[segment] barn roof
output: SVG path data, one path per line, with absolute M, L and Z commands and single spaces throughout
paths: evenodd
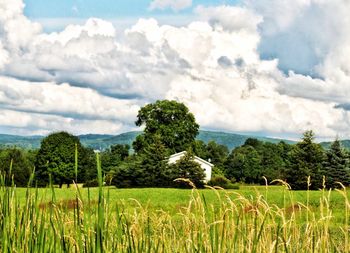
M 199 157 L 195 156 L 194 155 L 194 159 L 198 161 L 199 162 L 206 164 L 212 167 L 213 167 L 215 166 L 211 163 Z M 169 159 L 177 157 L 182 157 L 180 156 L 186 155 L 187 151 L 183 151 L 178 153 L 177 153 L 170 156 Z

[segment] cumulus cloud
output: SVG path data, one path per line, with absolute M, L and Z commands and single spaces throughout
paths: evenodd
M 0 120 L 2 125 L 22 133 L 45 133 L 59 128 L 77 133 L 97 132 L 102 133 L 117 133 L 131 128 L 139 107 L 157 99 L 176 99 L 188 105 L 203 128 L 245 132 L 262 132 L 277 136 L 299 133 L 311 128 L 324 137 L 344 136 L 350 137 L 350 116 L 348 109 L 350 64 L 347 55 L 350 43 L 346 29 L 350 28 L 343 9 L 348 6 L 347 1 L 335 0 L 344 8 L 332 6 L 326 0 L 312 0 L 284 1 L 263 1 L 247 0 L 243 7 L 225 5 L 216 7 L 196 7 L 196 20 L 185 26 L 160 25 L 156 19 L 141 19 L 123 32 L 118 32 L 110 22 L 94 18 L 88 19 L 83 25 L 68 25 L 63 31 L 52 33 L 43 33 L 39 25 L 27 19 L 23 14 L 23 3 L 18 0 L 5 2 L 0 0 Z M 292 50 L 293 43 L 307 44 L 303 50 L 312 54 L 312 71 L 307 74 L 299 72 L 293 65 L 280 71 L 281 61 L 286 60 L 278 46 L 270 46 L 271 54 L 261 49 L 274 39 L 279 43 L 283 43 L 291 61 L 304 61 L 303 57 Z M 151 3 L 176 9 L 174 4 L 182 1 L 155 1 Z M 11 22 L 25 27 L 24 36 L 20 38 Z M 325 36 L 315 28 L 318 21 L 325 26 Z M 298 36 L 290 42 L 282 40 L 283 34 Z M 342 32 L 334 34 L 336 41 L 331 40 L 328 36 L 333 36 L 333 25 Z M 331 17 L 322 9 L 327 7 L 332 14 L 338 12 L 338 17 Z M 308 29 L 302 26 L 304 20 L 312 22 Z M 261 51 L 271 56 L 261 58 Z M 310 37 L 303 38 L 308 32 Z
M 150 10 L 159 9 L 163 10 L 169 8 L 174 9 L 172 10 L 177 11 L 188 8 L 192 6 L 192 0 L 153 0 L 150 4 L 149 8 Z
M 29 85 L 28 82 L 16 80 L 12 78 L 0 77 L 0 103 L 9 109 L 15 109 L 32 112 L 68 116 L 72 115 L 76 118 L 91 119 L 103 119 L 121 121 L 130 123 L 132 118 L 138 112 L 138 105 L 133 100 L 120 100 L 100 95 L 96 91 L 86 88 L 73 87 L 66 83 L 58 85 L 51 83 L 37 83 L 31 82 Z
M 12 1 L 0 0 L 0 41 L 5 49 L 9 51 L 13 54 L 19 54 L 28 47 L 30 42 L 35 36 L 41 32 L 41 28 L 40 24 L 31 21 L 23 15 L 23 11 L 24 5 L 22 0 L 14 0 Z
M 0 115 L 1 127 L 7 129 L 7 133 L 14 134 L 29 135 L 27 134 L 36 135 L 45 135 L 57 131 L 67 131 L 76 134 L 88 134 L 94 132 L 102 134 L 113 134 L 122 132 L 128 129 L 122 123 L 109 120 L 104 120 L 100 119 L 90 120 L 68 117 L 64 117 L 57 115 L 43 114 L 24 112 L 16 110 L 0 109 Z
M 286 82 L 281 82 L 279 89 L 283 94 L 294 96 L 340 103 L 347 103 L 350 93 L 350 61 L 348 56 L 350 52 L 350 22 L 346 11 L 350 9 L 350 2 L 345 0 L 328 1 L 324 0 L 272 1 L 266 1 L 246 0 L 246 5 L 263 16 L 264 21 L 258 25 L 261 32 L 261 42 L 259 49 L 264 56 L 269 58 L 273 57 L 279 59 L 279 65 L 288 75 Z
M 336 0 L 332 1 L 322 0 L 299 0 L 295 1 L 279 0 L 245 0 L 246 7 L 260 14 L 264 20 L 259 26 L 262 38 L 260 46 L 260 50 L 263 56 L 269 58 L 278 58 L 280 67 L 287 72 L 293 70 L 302 74 L 310 74 L 313 76 L 325 78 L 325 71 L 319 65 L 324 63 L 329 57 L 334 60 L 338 58 L 332 52 L 337 49 L 343 51 L 350 38 L 349 32 L 350 22 L 347 17 L 347 13 L 350 8 L 350 2 L 346 0 Z

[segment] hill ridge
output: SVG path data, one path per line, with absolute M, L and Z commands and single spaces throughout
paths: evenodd
M 220 144 L 225 145 L 230 149 L 232 149 L 241 145 L 249 138 L 255 138 L 262 141 L 276 143 L 283 141 L 290 144 L 296 143 L 296 141 L 292 141 L 287 139 L 283 139 L 268 137 L 249 135 L 234 133 L 230 133 L 222 131 L 200 130 L 197 139 L 207 143 L 212 140 Z M 131 145 L 134 140 L 135 140 L 136 136 L 143 132 L 140 131 L 130 131 L 116 135 L 102 134 L 88 134 L 78 135 L 83 145 L 96 149 L 104 149 L 116 144 L 127 144 Z M 23 148 L 32 149 L 39 148 L 41 140 L 46 136 L 35 135 L 31 136 L 26 136 L 6 134 L 0 134 L 0 146 L 15 146 Z M 342 140 L 343 147 L 350 149 L 350 140 Z M 331 142 L 321 142 L 320 144 L 325 148 L 329 147 Z

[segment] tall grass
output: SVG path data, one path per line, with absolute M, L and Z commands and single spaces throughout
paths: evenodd
M 216 201 L 208 202 L 205 196 L 199 190 L 193 189 L 187 206 L 180 209 L 177 216 L 163 210 L 153 210 L 141 205 L 136 199 L 134 208 L 128 208 L 127 203 L 111 201 L 110 192 L 103 189 L 102 184 L 103 180 L 101 168 L 98 161 L 98 179 L 99 183 L 98 198 L 94 200 L 88 191 L 87 197 L 83 197 L 77 186 L 75 190 L 75 198 L 69 201 L 56 200 L 55 189 L 51 188 L 51 202 L 45 201 L 36 188 L 27 187 L 25 203 L 18 198 L 16 187 L 5 182 L 6 177 L 0 176 L 0 252 L 7 252 L 349 252 L 349 209 L 350 205 L 345 188 L 340 191 L 345 205 L 343 222 L 339 225 L 332 225 L 333 216 L 330 204 L 331 193 L 323 188 L 318 207 L 309 206 L 309 197 L 305 203 L 294 202 L 294 193 L 288 189 L 288 185 L 284 184 L 284 205 L 280 207 L 269 203 L 271 196 L 267 186 L 263 195 L 256 191 L 254 198 L 244 196 L 236 192 L 226 192 L 220 189 L 210 188 L 216 195 Z

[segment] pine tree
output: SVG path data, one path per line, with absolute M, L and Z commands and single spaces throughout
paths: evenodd
M 171 185 L 171 180 L 166 176 L 167 164 L 167 159 L 168 151 L 165 146 L 162 142 L 160 135 L 157 134 L 153 136 L 153 142 L 145 148 L 143 154 L 141 154 L 141 167 L 143 179 L 143 186 L 150 187 L 165 187 Z
M 180 181 L 174 182 L 175 179 L 181 178 L 190 180 L 197 188 L 202 188 L 204 184 L 205 175 L 204 171 L 198 163 L 194 161 L 194 156 L 191 149 L 189 149 L 185 155 L 174 164 L 169 167 L 170 177 L 172 178 L 173 186 L 182 188 L 183 187 L 188 187 L 190 186 L 186 183 Z
M 326 188 L 338 188 L 342 186 L 336 182 L 340 182 L 346 186 L 350 185 L 349 165 L 348 160 L 345 153 L 342 148 L 340 142 L 337 138 L 332 144 L 330 148 L 326 154 L 326 159 L 324 163 L 324 169 L 323 173 L 326 178 Z
M 287 176 L 286 174 L 287 181 L 294 190 L 300 190 L 308 188 L 307 181 L 308 176 L 310 176 L 311 182 L 309 189 L 317 189 L 322 188 L 322 173 L 323 169 L 322 164 L 324 160 L 324 152 L 322 148 L 318 143 L 314 143 L 314 135 L 313 131 L 306 131 L 303 135 L 302 140 L 296 144 L 291 152 L 291 162 L 290 167 L 286 170 Z

